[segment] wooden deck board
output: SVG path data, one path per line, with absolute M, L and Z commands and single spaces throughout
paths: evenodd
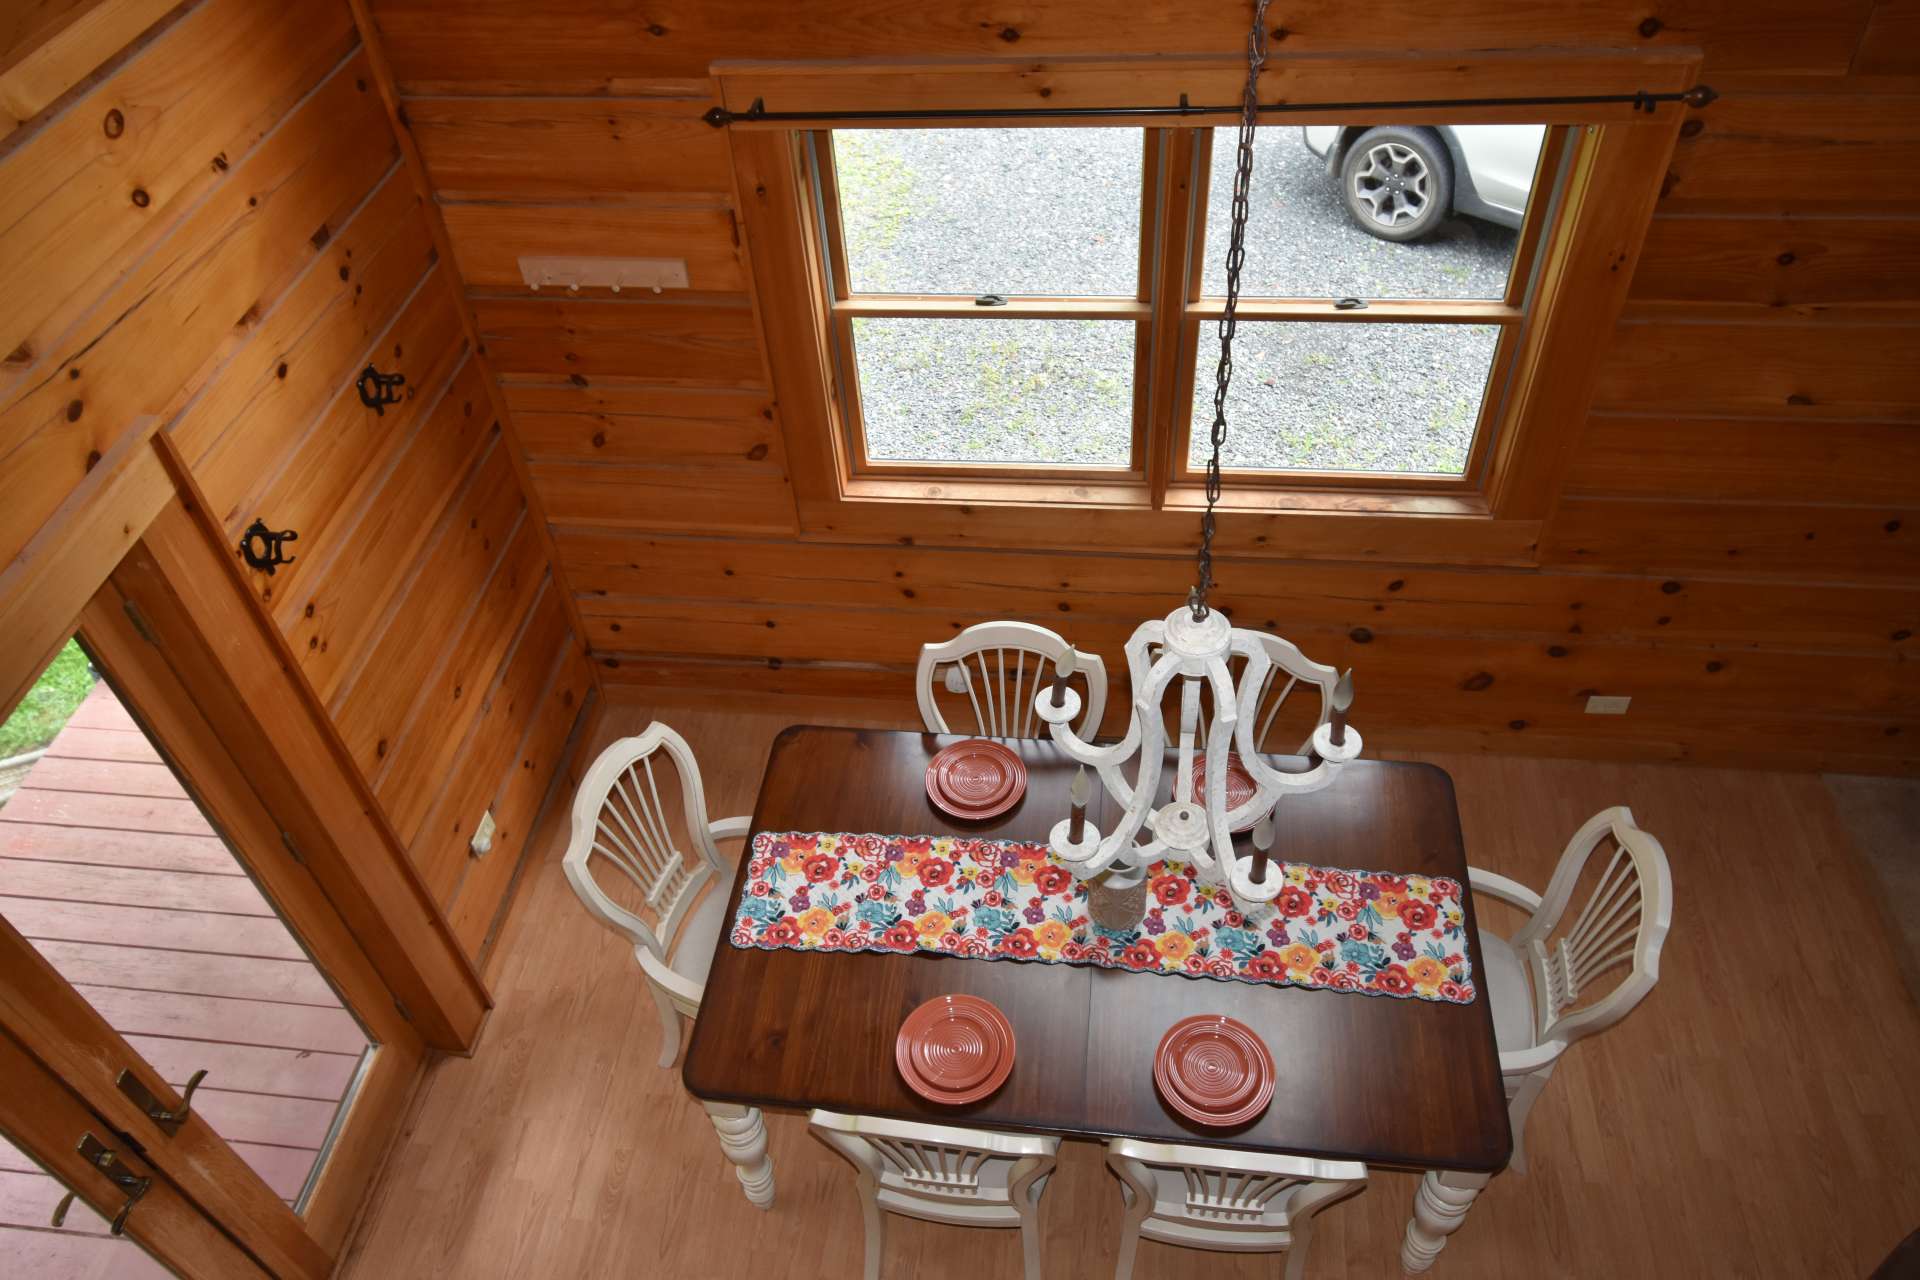
M 97 760 L 65 756 L 50 756 L 37 763 L 31 774 L 32 787 L 42 790 L 71 791 L 186 799 L 186 793 L 171 768 L 160 762 L 149 763 L 130 760 Z
M 42 940 L 35 946 L 70 982 L 85 984 L 336 1009 L 340 1002 L 323 976 L 306 961 L 279 961 L 86 942 Z
M 97 828 L 85 829 L 84 838 L 76 835 L 76 828 L 7 820 L 0 815 L 0 856 L 32 860 L 76 862 L 91 865 L 186 871 L 206 875 L 244 876 L 219 837 L 105 830 Z
M 82 828 L 96 828 L 195 835 L 214 834 L 195 804 L 189 799 L 171 799 L 137 795 L 113 795 L 36 789 L 31 773 L 20 789 L 8 802 L 0 817 L 7 821 L 23 821 Z
M 0 813 L 0 911 L 148 1063 L 177 1088 L 202 1067 L 209 1072 L 194 1107 L 282 1199 L 297 1198 L 368 1043 L 360 1028 L 134 721 L 103 684 L 97 685 Z M 58 1280 L 141 1280 L 164 1272 L 135 1246 L 109 1237 L 97 1215 L 77 1204 L 60 1231 L 48 1222 L 63 1189 L 23 1154 L 0 1139 L 0 1273 Z
M 99 866 L 69 862 L 48 862 L 0 858 L 0 895 L 58 901 L 130 906 L 218 915 L 273 918 L 273 910 L 252 882 L 245 877 L 206 876 L 190 873 Z
M 125 1037 L 130 1045 L 171 1084 L 181 1088 L 196 1069 L 207 1068 L 209 1080 L 217 1080 L 231 1089 L 296 1098 L 335 1100 L 344 1095 L 360 1056 L 300 1049 L 221 1044 L 134 1034 Z
M 50 938 L 75 941 L 122 940 L 157 947 L 229 955 L 289 959 L 304 959 L 304 953 L 277 918 L 227 916 L 88 903 L 74 903 L 0 896 L 0 912 L 24 935 L 35 942 Z
M 160 756 L 143 734 L 121 730 L 91 729 L 71 723 L 47 750 L 47 757 L 95 760 L 112 760 L 145 763 L 161 763 Z
M 19 1269 L 14 1274 L 50 1280 L 162 1280 L 172 1280 L 172 1273 L 128 1239 L 63 1231 L 16 1230 L 7 1232 L 6 1245 L 9 1263 Z

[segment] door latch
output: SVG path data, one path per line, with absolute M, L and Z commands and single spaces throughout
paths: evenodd
M 107 1147 L 89 1131 L 79 1141 L 76 1149 L 83 1159 L 98 1169 L 118 1188 L 127 1194 L 127 1199 L 110 1223 L 110 1233 L 115 1236 L 123 1235 L 130 1212 L 151 1186 L 151 1177 L 137 1175 L 124 1164 L 113 1149 Z M 69 1190 L 56 1207 L 51 1220 L 52 1227 L 61 1227 L 72 1203 L 78 1194 Z
M 116 1078 L 116 1087 L 147 1114 L 152 1121 L 169 1136 L 175 1136 L 191 1112 L 191 1098 L 207 1074 L 206 1068 L 193 1073 L 183 1091 L 181 1104 L 176 1110 L 165 1107 L 141 1081 L 128 1070 L 123 1069 Z

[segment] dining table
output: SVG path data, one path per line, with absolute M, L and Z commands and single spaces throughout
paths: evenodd
M 922 951 L 813 951 L 737 945 L 722 925 L 682 1074 L 687 1089 L 706 1105 L 751 1200 L 770 1206 L 773 1190 L 761 1109 L 827 1110 L 973 1128 L 1035 1132 L 1091 1141 L 1119 1137 L 1348 1161 L 1423 1174 L 1401 1254 L 1408 1272 L 1427 1269 L 1489 1178 L 1507 1165 L 1512 1144 L 1489 998 L 1454 1003 L 1081 964 L 988 960 Z M 1045 844 L 1052 826 L 1068 813 L 1076 763 L 1049 740 L 1000 739 L 1027 767 L 1026 793 L 1008 812 L 982 822 L 957 822 L 929 800 L 926 770 L 935 753 L 966 736 L 799 724 L 782 732 L 773 744 L 723 921 L 732 921 L 746 884 L 753 836 L 765 831 L 954 836 Z M 1485 975 L 1452 781 L 1432 764 L 1362 760 L 1343 764 L 1326 788 L 1283 798 L 1275 812 L 1274 858 L 1321 867 L 1450 878 L 1459 883 L 1468 958 L 1476 985 Z M 1256 1119 L 1225 1131 L 1194 1123 L 1163 1101 L 1154 1084 L 1155 1047 L 1173 1024 L 1195 1014 L 1226 1015 L 1250 1027 L 1272 1054 L 1276 1079 L 1271 1104 Z M 930 998 L 959 993 L 985 998 L 1005 1013 L 1016 1043 L 1013 1070 L 999 1090 L 964 1107 L 932 1103 L 909 1087 L 895 1067 L 895 1037 L 908 1014 Z M 1086 816 L 1111 831 L 1120 806 L 1097 788 Z M 1300 758 L 1269 756 L 1277 768 L 1303 768 Z M 1162 800 L 1170 797 L 1172 769 L 1161 770 Z

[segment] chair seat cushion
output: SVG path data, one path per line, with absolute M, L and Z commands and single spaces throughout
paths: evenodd
M 714 955 L 716 943 L 721 932 L 731 885 L 716 877 L 705 888 L 700 899 L 679 930 L 669 962 L 673 970 L 690 981 L 704 986 Z
M 1479 934 L 1483 967 L 1480 988 L 1491 1004 L 1498 1050 L 1508 1052 L 1530 1048 L 1536 1043 L 1531 992 L 1523 962 L 1514 947 L 1506 940 L 1482 929 Z

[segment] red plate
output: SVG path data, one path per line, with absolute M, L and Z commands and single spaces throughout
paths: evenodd
M 979 821 L 997 816 L 1011 809 L 1023 797 L 1027 781 L 1027 768 L 1014 751 L 999 743 L 981 739 L 971 739 L 945 747 L 930 760 L 925 776 L 929 800 L 949 815 L 965 821 Z
M 1234 1127 L 1255 1119 L 1270 1104 L 1275 1084 L 1275 1068 L 1270 1052 L 1252 1029 L 1237 1021 L 1217 1014 L 1186 1018 L 1171 1027 L 1156 1048 L 1154 1064 L 1155 1085 L 1166 1103 L 1189 1120 L 1212 1127 Z
M 1227 756 L 1226 797 L 1226 808 L 1229 812 L 1254 797 L 1258 786 L 1236 752 L 1229 751 Z M 1205 799 L 1207 754 L 1198 752 L 1194 757 L 1192 768 L 1193 785 L 1197 801 L 1204 807 Z M 1236 834 L 1250 830 L 1257 823 L 1257 819 L 1231 829 Z
M 938 997 L 916 1008 L 904 1021 L 896 1038 L 896 1065 L 907 1085 L 927 1100 L 948 1105 L 968 1104 L 986 1097 L 1005 1083 L 1013 1064 L 1015 1045 L 1011 1024 L 993 1004 L 976 996 L 957 994 Z

